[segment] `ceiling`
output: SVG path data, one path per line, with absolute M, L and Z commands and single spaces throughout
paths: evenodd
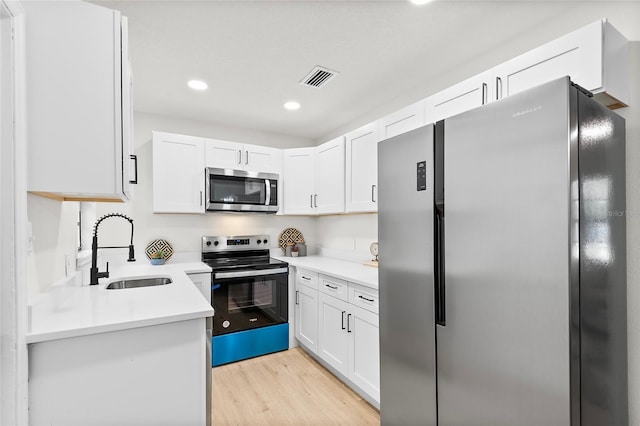
M 375 110 L 391 112 L 400 101 L 417 100 L 473 74 L 469 74 L 469 63 L 490 67 L 517 54 L 523 44 L 532 47 L 594 20 L 588 15 L 574 25 L 560 23 L 559 16 L 571 16 L 577 5 L 594 5 L 594 14 L 616 2 L 438 1 L 418 7 L 404 0 L 382 1 L 161 1 L 93 1 L 121 12 L 129 18 L 131 56 L 134 75 L 134 109 L 138 111 L 209 122 L 320 141 L 324 137 Z M 339 75 L 322 88 L 305 87 L 298 83 L 316 64 L 338 71 Z M 203 93 L 187 88 L 189 79 L 203 79 L 210 87 Z M 303 107 L 293 112 L 284 109 L 282 104 L 291 99 L 299 101 Z M 512 40 L 523 40 L 518 46 Z

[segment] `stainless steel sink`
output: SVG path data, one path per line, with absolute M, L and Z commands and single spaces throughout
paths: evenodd
M 107 285 L 105 289 L 122 289 L 143 287 L 164 285 L 172 283 L 171 278 L 167 277 L 149 277 L 145 278 L 138 278 L 124 279 L 112 282 Z

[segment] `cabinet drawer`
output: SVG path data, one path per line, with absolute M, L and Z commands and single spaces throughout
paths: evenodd
M 377 291 L 354 283 L 349 283 L 349 291 L 348 302 L 352 304 L 363 308 L 376 314 L 379 312 L 379 300 Z
M 324 293 L 331 295 L 346 302 L 348 299 L 348 285 L 346 281 L 342 280 L 329 276 L 320 274 L 320 279 L 319 290 Z
M 318 288 L 318 273 L 298 268 L 296 268 L 296 284 L 304 285 L 317 290 Z

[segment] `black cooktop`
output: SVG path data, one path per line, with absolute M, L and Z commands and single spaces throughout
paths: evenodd
M 232 256 L 219 253 L 202 253 L 202 261 L 211 267 L 214 271 L 218 271 L 234 269 L 248 269 L 252 270 L 265 269 L 270 269 L 288 266 L 288 263 L 277 259 L 271 258 L 267 255 L 254 254 L 248 253 L 247 254 L 233 253 L 236 255 Z
M 270 269 L 285 267 L 289 263 L 275 259 L 270 258 L 268 245 L 270 238 L 268 235 L 252 235 L 248 236 L 206 236 L 202 238 L 202 261 L 211 267 L 214 271 L 245 269 L 249 270 Z

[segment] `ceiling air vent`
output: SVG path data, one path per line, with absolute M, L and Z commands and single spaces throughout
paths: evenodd
M 316 66 L 311 72 L 300 81 L 300 84 L 317 88 L 323 86 L 336 76 L 338 72 L 319 66 Z

